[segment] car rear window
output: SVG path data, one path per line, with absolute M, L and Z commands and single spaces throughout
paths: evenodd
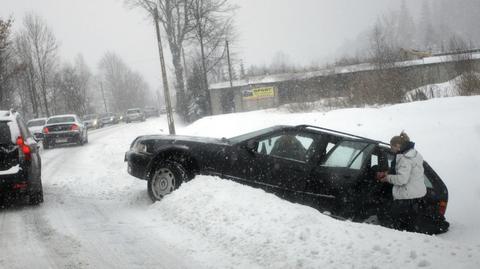
M 12 142 L 12 138 L 8 122 L 4 121 L 1 121 L 0 124 L 0 144 L 11 144 Z
M 49 124 L 64 123 L 68 123 L 75 122 L 75 118 L 72 116 L 67 116 L 63 117 L 57 117 L 48 119 L 47 123 Z
M 27 127 L 34 127 L 41 126 L 45 125 L 46 121 L 47 120 L 31 120 L 33 121 L 29 121 L 27 124 Z

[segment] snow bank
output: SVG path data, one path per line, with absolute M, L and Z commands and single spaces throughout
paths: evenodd
M 265 268 L 415 268 L 420 267 L 443 268 L 479 268 L 480 245 L 472 246 L 450 242 L 436 237 L 397 231 L 373 225 L 346 222 L 337 220 L 324 215 L 312 208 L 285 201 L 271 194 L 230 181 L 212 177 L 199 176 L 193 181 L 183 184 L 180 189 L 170 195 L 160 202 L 153 205 L 150 210 L 152 215 L 162 216 L 162 221 L 171 222 L 188 229 L 195 234 L 199 234 L 215 247 L 211 248 L 195 249 L 193 255 L 199 260 L 207 260 L 210 266 L 220 268 L 226 265 L 222 262 L 211 259 L 219 251 L 230 254 L 228 263 L 231 267 L 238 268 L 254 267 Z
M 204 118 L 181 130 L 182 134 L 218 137 L 229 137 L 273 125 L 284 124 L 294 125 L 301 124 L 311 124 L 352 133 L 383 141 L 389 141 L 391 137 L 405 130 L 416 143 L 418 149 L 429 163 L 439 174 L 448 187 L 450 194 L 449 204 L 447 210 L 447 219 L 452 223 L 451 230 L 444 237 L 456 240 L 480 243 L 480 214 L 475 213 L 480 202 L 480 184 L 475 173 L 480 162 L 478 151 L 480 144 L 480 96 L 433 99 L 426 101 L 406 103 L 382 108 L 364 108 L 344 109 L 327 112 L 301 113 L 291 114 L 274 110 L 268 110 L 224 115 Z

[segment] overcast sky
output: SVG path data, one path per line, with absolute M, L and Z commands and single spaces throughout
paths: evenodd
M 240 40 L 232 47 L 248 68 L 249 64 L 268 64 L 275 53 L 281 51 L 287 54 L 294 63 L 299 64 L 322 63 L 327 60 L 332 60 L 346 39 L 353 39 L 361 32 L 374 23 L 378 16 L 388 10 L 399 6 L 400 0 L 230 0 L 239 7 L 236 16 L 236 23 Z M 62 59 L 73 60 L 76 55 L 80 53 L 95 72 L 99 60 L 106 51 L 112 51 L 120 55 L 131 68 L 143 74 L 152 88 L 156 88 L 160 86 L 158 51 L 156 46 L 153 26 L 146 16 L 139 10 L 131 10 L 126 7 L 123 0 L 1 0 L 0 16 L 4 18 L 11 16 L 16 20 L 14 29 L 18 29 L 25 14 L 31 12 L 40 15 L 50 27 L 61 44 L 60 55 Z M 168 47 L 164 52 L 169 53 Z

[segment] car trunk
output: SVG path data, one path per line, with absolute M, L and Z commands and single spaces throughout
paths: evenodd
M 61 124 L 57 124 L 45 126 L 47 127 L 49 132 L 55 132 L 70 131 L 71 127 L 72 127 L 73 123 L 65 123 Z

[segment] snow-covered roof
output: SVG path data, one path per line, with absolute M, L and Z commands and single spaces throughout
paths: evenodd
M 65 114 L 63 115 L 57 115 L 49 117 L 48 119 L 56 118 L 69 117 L 76 117 L 76 115 L 74 114 Z
M 316 77 L 320 77 L 338 74 L 342 74 L 373 70 L 375 69 L 375 65 L 371 63 L 363 63 L 354 65 L 329 68 L 316 71 L 296 73 L 289 73 L 258 76 L 252 77 L 245 79 L 233 81 L 233 87 L 237 87 L 258 84 L 264 84 L 280 82 L 292 80 L 302 80 Z M 475 53 L 473 54 L 463 54 L 443 55 L 428 57 L 422 59 L 399 62 L 395 63 L 393 68 L 424 65 L 459 61 L 463 59 L 473 59 L 475 60 L 480 59 L 480 53 Z M 230 88 L 230 81 L 211 84 L 209 89 L 219 89 Z
M 15 114 L 10 111 L 0 111 L 0 121 L 9 121 L 13 119 L 14 119 Z

